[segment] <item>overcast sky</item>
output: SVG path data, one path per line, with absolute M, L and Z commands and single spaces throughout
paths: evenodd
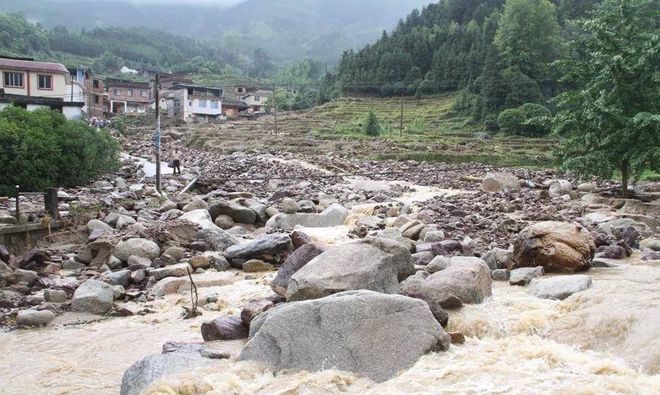
M 191 4 L 218 5 L 223 6 L 230 6 L 247 1 L 245 0 L 123 0 L 135 3 L 144 3 L 167 4 L 176 4 L 180 5 Z M 94 0 L 92 1 L 98 1 Z

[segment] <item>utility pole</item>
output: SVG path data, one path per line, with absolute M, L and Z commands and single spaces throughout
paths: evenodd
M 402 87 L 401 93 L 400 112 L 400 134 L 401 138 L 403 134 L 403 120 L 404 100 L 404 91 Z
M 155 78 L 154 95 L 155 101 L 156 121 L 156 125 L 154 137 L 154 141 L 156 157 L 156 188 L 159 194 L 161 193 L 161 141 L 160 118 L 159 93 L 159 89 L 160 81 L 159 74 L 155 74 Z
M 274 86 L 273 90 L 273 94 L 274 112 L 274 120 L 275 136 L 279 135 L 278 134 L 277 112 L 277 104 L 276 91 Z

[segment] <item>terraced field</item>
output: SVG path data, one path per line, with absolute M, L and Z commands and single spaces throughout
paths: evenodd
M 496 136 L 490 136 L 477 125 L 452 112 L 452 96 L 420 99 L 406 98 L 404 102 L 404 129 L 400 129 L 400 99 L 344 98 L 306 111 L 290 112 L 280 112 L 277 117 L 278 133 L 275 135 L 275 120 L 273 116 L 266 116 L 253 120 L 239 120 L 216 124 L 176 126 L 165 129 L 164 134 L 182 138 L 190 146 L 228 153 L 236 151 L 286 151 L 313 154 L 323 154 L 329 152 L 340 152 L 347 155 L 380 159 L 435 160 L 449 162 L 477 161 L 493 165 L 530 166 L 546 166 L 551 164 L 549 152 L 554 144 L 554 140 Z M 376 113 L 383 130 L 378 138 L 367 137 L 362 131 L 362 125 L 370 109 Z

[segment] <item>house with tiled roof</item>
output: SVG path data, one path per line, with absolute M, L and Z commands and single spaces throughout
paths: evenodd
M 10 105 L 14 105 L 26 108 L 29 110 L 46 107 L 61 111 L 68 118 L 80 118 L 85 104 L 84 99 L 72 96 L 71 91 L 73 84 L 70 72 L 64 65 L 58 63 L 40 62 L 27 58 L 0 57 L 0 109 Z

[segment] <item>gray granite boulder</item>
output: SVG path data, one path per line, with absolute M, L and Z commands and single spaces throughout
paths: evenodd
M 426 352 L 449 349 L 450 337 L 436 320 L 425 302 L 400 295 L 390 295 L 364 290 L 343 292 L 318 299 L 282 304 L 257 316 L 251 323 L 249 340 L 240 356 L 240 360 L 254 360 L 265 363 L 275 370 L 288 369 L 301 369 L 312 371 L 334 368 L 354 372 L 377 381 L 385 381 L 401 370 L 410 367 Z
M 333 247 L 316 257 L 291 276 L 286 294 L 287 300 L 302 300 L 323 297 L 335 293 L 348 290 L 366 289 L 384 293 L 397 293 L 399 282 L 415 272 L 410 252 L 398 242 L 392 240 L 379 238 L 368 238 L 356 242 Z
M 591 287 L 592 283 L 591 277 L 586 275 L 567 275 L 544 279 L 533 279 L 530 284 L 528 292 L 533 295 L 545 299 L 551 299 L 562 300 L 577 292 L 583 291 Z

